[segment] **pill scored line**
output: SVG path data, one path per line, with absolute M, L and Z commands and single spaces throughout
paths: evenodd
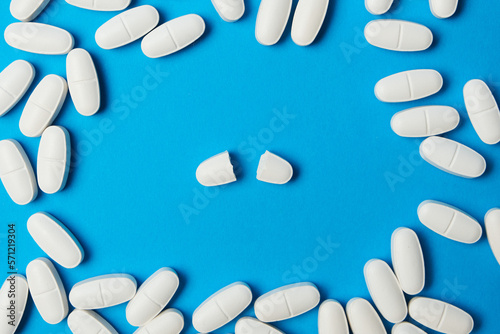
M 214 301 L 216 305 L 220 310 L 222 313 L 226 318 L 226 320 L 230 320 L 232 319 L 222 307 L 219 303 L 216 297 L 214 300 Z
M 445 235 L 449 234 L 448 233 L 451 229 L 454 223 L 457 216 L 457 212 L 455 211 L 454 211 L 449 223 L 447 227 L 443 233 Z
M 18 97 L 16 96 L 10 92 L 5 88 L 1 86 L 0 85 L 0 90 L 4 91 L 6 94 L 15 99 Z
M 400 49 L 401 47 L 401 46 L 403 39 L 402 34 L 403 36 L 403 24 L 400 24 L 399 27 L 398 41 L 397 45 L 397 49 Z
M 452 167 L 456 161 L 459 155 L 458 153 L 459 153 L 461 145 L 460 147 L 460 145 L 456 145 L 456 147 L 454 155 L 453 154 L 452 159 L 448 167 L 451 168 L 452 168 Z

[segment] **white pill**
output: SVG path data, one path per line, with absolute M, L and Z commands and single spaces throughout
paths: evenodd
M 184 318 L 181 312 L 175 309 L 167 309 L 161 313 L 152 320 L 142 327 L 136 330 L 133 334 L 179 334 L 184 327 Z
M 72 35 L 67 31 L 57 27 L 40 23 L 26 22 L 11 23 L 5 30 L 4 34 L 5 40 L 10 46 L 27 52 L 50 55 L 57 55 L 66 54 L 74 47 L 74 40 Z
M 242 282 L 236 282 L 221 289 L 204 301 L 194 312 L 192 321 L 195 329 L 200 332 L 207 333 L 216 330 L 234 319 L 249 306 L 252 300 L 252 293 L 248 285 Z
M 316 286 L 311 283 L 306 282 L 304 283 L 300 283 L 288 285 L 271 291 L 263 295 L 256 300 L 254 305 L 256 317 L 263 322 L 272 322 L 286 320 L 300 315 L 313 309 L 319 304 L 320 298 L 320 294 Z
M 344 309 L 341 304 L 334 300 L 325 300 L 321 305 L 319 309 L 318 320 L 318 334 L 349 334 L 349 329 L 347 320 Z
M 460 242 L 470 244 L 477 242 L 482 237 L 482 229 L 480 224 L 473 218 L 464 212 L 450 205 L 441 202 L 430 200 L 426 200 L 420 204 L 417 211 L 419 219 L 424 225 L 433 231 L 449 239 Z
M 414 297 L 409 304 L 409 314 L 414 320 L 431 329 L 441 332 L 451 334 L 468 334 L 473 330 L 474 324 L 472 317 L 464 311 L 452 305 L 438 300 L 421 297 Z
M 132 0 L 66 0 L 67 3 L 72 5 L 78 7 L 91 10 L 100 11 L 118 11 L 126 9 L 130 4 Z
M 306 46 L 311 44 L 316 38 L 323 24 L 327 11 L 329 3 L 329 0 L 299 0 L 299 1 L 294 14 L 291 33 L 292 40 L 299 46 Z
M 80 244 L 76 238 L 61 222 L 51 215 L 44 212 L 34 213 L 28 220 L 27 225 L 28 231 L 40 248 L 53 260 L 65 268 L 74 268 L 80 264 L 84 257 L 84 253 Z
M 393 3 L 393 0 L 365 0 L 365 6 L 368 11 L 369 12 L 374 15 L 380 15 L 384 14 L 389 10 Z
M 118 332 L 104 319 L 96 313 L 92 311 L 74 309 L 68 316 L 67 323 L 69 328 L 73 334 L 118 334 Z
M 199 15 L 193 14 L 189 14 L 174 19 L 163 24 L 156 28 L 144 37 L 141 44 L 142 51 L 148 58 L 159 58 L 176 52 L 184 48 L 193 43 L 202 36 L 205 30 L 205 22 Z
M 49 2 L 49 0 L 12 0 L 10 4 L 10 11 L 12 16 L 17 19 L 21 21 L 31 21 L 37 17 L 43 10 Z
M 240 19 L 243 15 L 245 11 L 245 7 L 244 0 L 212 0 L 212 4 L 213 4 L 217 12 L 224 21 L 229 22 L 234 22 Z
M 0 314 L 2 321 L 0 321 L 0 333 L 5 334 L 11 334 L 15 333 L 22 319 L 26 306 L 28 294 L 28 284 L 24 276 L 17 274 L 11 275 L 4 281 L 0 290 L 0 306 L 2 310 Z
M 403 323 L 395 324 L 392 329 L 391 334 L 427 334 L 424 331 L 412 324 L 407 322 L 401 322 Z
M 460 121 L 460 116 L 456 109 L 446 106 L 422 106 L 401 111 L 395 114 L 391 120 L 391 128 L 396 134 L 402 137 L 425 137 L 439 135 L 450 131 L 456 128 Z
M 292 4 L 292 0 L 262 0 L 260 4 L 257 16 L 255 35 L 257 40 L 260 44 L 268 46 L 276 44 L 280 39 L 287 24 L 290 15 Z
M 103 49 L 112 49 L 120 47 L 130 43 L 142 37 L 154 28 L 156 27 L 159 21 L 159 13 L 155 8 L 149 5 L 145 5 L 136 7 L 123 12 L 112 18 L 97 29 L 95 36 L 96 43 Z
M 458 3 L 458 0 L 429 0 L 430 7 L 431 11 L 435 17 L 443 19 L 451 17 L 456 11 Z
M 89 278 L 74 285 L 69 294 L 69 299 L 72 305 L 78 309 L 99 309 L 114 306 L 128 301 L 132 299 L 136 293 L 137 285 L 136 280 L 131 276 L 127 274 L 110 274 Z
M 68 315 L 68 302 L 66 292 L 59 275 L 53 264 L 48 259 L 42 258 L 38 258 L 29 263 L 26 270 L 27 279 L 30 292 L 36 307 L 43 319 L 50 324 L 56 324 L 62 321 Z
M 128 322 L 133 326 L 139 327 L 144 325 L 150 321 L 159 314 L 168 303 L 177 290 L 179 283 L 179 279 L 175 271 L 170 268 L 161 268 L 148 278 L 140 287 L 133 299 L 128 304 L 126 308 L 126 317 Z
M 367 300 L 360 298 L 352 298 L 348 303 L 346 307 L 346 312 L 349 323 L 353 334 L 387 334 L 384 326 L 380 318 L 377 313 L 373 307 Z
M 233 170 L 233 167 L 230 160 L 229 153 L 226 151 L 216 155 L 206 160 L 200 164 L 196 171 L 196 177 L 199 183 L 205 186 L 214 186 L 221 185 L 229 183 L 236 181 L 236 177 Z
M 407 308 L 406 301 L 401 288 L 400 284 L 392 270 L 387 263 L 381 260 L 375 259 L 367 262 L 364 268 L 364 276 L 370 294 L 376 306 L 384 318 L 393 323 L 398 323 L 404 320 L 407 315 Z
M 71 155 L 71 147 L 69 134 L 65 128 L 58 126 L 50 126 L 44 130 L 40 142 L 37 161 L 37 173 L 38 183 L 41 190 L 46 193 L 51 194 L 55 193 L 61 190 L 65 187 L 69 171 Z
M 499 264 L 500 264 L 500 209 L 496 208 L 488 211 L 485 217 L 485 225 L 488 241 L 493 253 Z
M 26 61 L 22 60 L 16 60 L 6 67 L 0 74 L 0 118 L 14 107 L 24 95 L 34 79 L 35 71 L 33 65 Z
M 430 164 L 437 168 L 454 175 L 466 178 L 475 178 L 480 176 L 486 171 L 486 162 L 480 154 L 466 146 L 452 140 L 441 137 L 429 137 L 422 142 L 419 149 L 421 157 Z
M 364 30 L 365 37 L 370 44 L 377 47 L 389 50 L 398 51 L 404 51 L 409 52 L 426 50 L 433 43 L 433 34 L 428 28 L 420 24 L 407 21 L 397 20 L 375 20 L 368 23 Z
M 293 169 L 289 162 L 278 156 L 268 151 L 266 151 L 261 157 L 259 163 L 257 173 L 257 179 L 264 182 L 276 184 L 284 184 L 290 181 L 293 175 Z
M 90 116 L 95 114 L 100 108 L 100 88 L 97 74 L 94 63 L 90 55 L 86 50 L 77 48 L 79 49 L 73 49 L 68 55 L 66 61 L 66 68 L 68 85 L 70 94 L 76 109 L 82 116 Z
M 262 322 L 254 318 L 248 317 L 241 317 L 237 322 L 235 328 L 235 334 L 284 334 L 283 332 L 272 326 L 268 324 Z
M 3 184 L 7 192 L 11 198 L 16 204 L 23 205 L 27 204 L 34 200 L 38 193 L 38 189 L 33 169 L 29 160 L 22 146 L 16 140 L 2 140 L 0 143 L 0 176 Z
M 476 132 L 479 136 L 481 140 L 487 144 L 497 144 L 500 140 L 500 111 L 495 99 L 486 83 L 480 80 L 472 80 L 467 82 L 463 91 L 465 103 L 468 114 Z
M 414 70 L 397 73 L 382 79 L 375 85 L 375 95 L 380 101 L 393 103 L 396 102 L 406 102 L 421 99 L 437 93 L 442 88 L 443 82 L 442 76 L 437 71 L 423 69 L 425 70 Z
M 425 268 L 423 254 L 420 242 L 418 237 L 414 231 L 408 228 L 398 228 L 393 233 L 391 239 L 391 250 L 392 264 L 396 275 L 403 291 L 410 295 L 415 295 L 419 293 L 423 290 L 425 283 Z

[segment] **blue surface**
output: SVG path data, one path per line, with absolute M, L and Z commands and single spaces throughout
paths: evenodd
M 422 295 L 446 300 L 473 314 L 477 333 L 499 333 L 500 269 L 484 237 L 475 245 L 458 244 L 433 233 L 420 224 L 416 214 L 417 204 L 426 199 L 440 200 L 459 207 L 481 221 L 488 209 L 500 205 L 500 147 L 482 144 L 469 122 L 462 97 L 462 86 L 472 78 L 483 78 L 500 100 L 499 45 L 498 41 L 500 1 L 462 1 L 455 17 L 442 21 L 431 15 L 427 1 L 401 0 L 386 17 L 410 20 L 427 25 L 435 34 L 435 43 L 428 51 L 408 54 L 396 53 L 368 46 L 362 34 L 365 23 L 375 18 L 365 10 L 363 1 L 333 0 L 325 24 L 316 43 L 308 48 L 297 47 L 290 38 L 290 23 L 278 45 L 269 48 L 259 45 L 253 35 L 259 0 L 246 1 L 248 10 L 238 23 L 222 22 L 209 1 L 161 1 L 133 0 L 133 5 L 151 4 L 158 8 L 162 22 L 192 12 L 206 18 L 207 32 L 195 45 L 168 57 L 151 61 L 142 54 L 139 42 L 111 51 L 101 50 L 94 41 L 95 29 L 115 14 L 86 11 L 55 0 L 37 20 L 64 28 L 75 34 L 76 46 L 88 49 L 94 57 L 102 84 L 103 108 L 95 117 L 80 117 L 69 98 L 55 124 L 65 126 L 71 134 L 75 159 L 66 190 L 53 196 L 40 193 L 35 202 L 23 207 L 13 204 L 4 190 L 0 190 L 1 244 L 6 244 L 7 223 L 17 224 L 17 265 L 21 274 L 30 260 L 44 255 L 25 230 L 29 215 L 44 210 L 61 219 L 80 240 L 87 254 L 83 263 L 71 271 L 57 266 L 67 291 L 77 282 L 96 275 L 125 272 L 137 278 L 139 284 L 159 268 L 167 265 L 178 271 L 182 283 L 170 306 L 183 311 L 187 325 L 183 333 L 196 333 L 191 324 L 191 313 L 204 299 L 222 287 L 239 280 L 249 283 L 256 297 L 283 284 L 310 280 L 318 285 L 323 299 L 334 298 L 345 304 L 351 297 L 369 297 L 363 276 L 363 266 L 371 257 L 390 261 L 390 236 L 394 229 L 403 225 L 416 230 L 423 245 L 428 281 Z M 486 174 L 479 179 L 469 180 L 449 175 L 423 162 L 417 153 L 420 140 L 399 138 L 390 129 L 389 120 L 399 110 L 427 104 L 444 104 L 456 107 L 463 118 L 458 128 L 447 135 L 483 153 L 489 165 Z M 445 83 L 442 92 L 419 102 L 386 105 L 376 100 L 372 90 L 378 79 L 397 72 L 416 68 L 434 68 L 442 73 Z M 223 187 L 207 189 L 197 183 L 194 172 L 201 161 L 227 149 L 237 163 L 238 182 Z M 283 186 L 268 185 L 254 179 L 259 157 L 267 149 L 289 160 L 297 172 L 293 182 Z M 12 49 L 1 39 L 0 69 L 19 57 L 33 63 L 37 71 L 35 83 L 50 73 L 65 75 L 65 57 L 35 55 Z M 17 125 L 28 94 L 16 108 L 0 119 L 1 139 L 12 138 L 20 141 L 35 164 L 39 138 L 24 138 Z M 69 333 L 65 322 L 52 326 L 44 323 L 30 299 L 20 333 Z M 317 332 L 317 310 L 276 325 L 288 334 Z M 124 334 L 135 330 L 125 321 L 125 304 L 98 312 Z M 2 28 L 15 20 L 9 15 L 9 1 L 1 1 L 0 16 Z M 234 322 L 215 332 L 234 332 Z M 386 177 L 396 177 L 396 183 L 391 186 Z M 6 259 L 6 247 L 2 247 L 0 258 Z M 0 270 L 8 271 L 5 261 Z M 254 315 L 250 307 L 244 314 Z

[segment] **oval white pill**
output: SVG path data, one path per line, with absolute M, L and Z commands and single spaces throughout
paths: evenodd
M 387 12 L 390 8 L 392 6 L 393 0 L 365 0 L 365 6 L 368 12 L 369 12 L 374 15 L 381 15 Z
M 150 321 L 161 312 L 168 303 L 177 290 L 179 283 L 179 279 L 175 271 L 170 268 L 161 268 L 148 278 L 140 287 L 133 299 L 128 304 L 126 308 L 126 317 L 128 322 L 133 326 L 139 327 L 144 325 Z
M 10 46 L 24 51 L 38 54 L 57 55 L 66 54 L 73 48 L 74 42 L 73 36 L 68 32 L 60 28 L 45 24 L 29 22 L 20 22 L 10 24 L 5 30 L 4 34 L 5 40 Z
M 268 46 L 276 44 L 280 39 L 287 24 L 290 15 L 292 4 L 292 0 L 262 0 L 260 4 L 257 16 L 255 35 L 257 40 L 260 44 Z
M 221 185 L 229 183 L 236 181 L 236 177 L 233 170 L 233 167 L 230 160 L 229 153 L 226 151 L 216 155 L 202 162 L 199 166 L 196 171 L 196 177 L 199 183 L 205 186 L 214 186 Z
M 450 131 L 456 128 L 460 121 L 460 116 L 456 109 L 446 106 L 422 106 L 401 111 L 395 114 L 391 120 L 391 128 L 396 134 L 402 137 L 425 137 L 439 135 Z
M 23 60 L 16 60 L 6 67 L 0 74 L 0 118 L 14 107 L 24 95 L 30 86 L 35 76 L 35 70 L 32 64 Z
M 406 228 L 398 228 L 393 233 L 391 239 L 391 250 L 392 264 L 396 275 L 403 291 L 410 295 L 415 295 L 419 293 L 423 290 L 425 283 L 425 268 L 423 255 L 419 238 L 413 230 Z
M 486 171 L 486 162 L 480 154 L 466 146 L 452 140 L 440 137 L 429 137 L 422 142 L 419 149 L 421 157 L 430 164 L 437 168 L 454 175 L 466 178 L 475 178 L 480 176 Z
M 480 80 L 470 80 L 464 87 L 463 91 L 466 108 L 470 119 L 476 132 L 479 136 L 481 140 L 487 144 L 497 144 L 500 140 L 500 111 L 496 101 L 486 83 Z
M 404 51 L 408 52 L 413 51 L 421 51 L 429 48 L 433 40 L 433 34 L 428 28 L 420 24 L 407 21 L 397 20 L 375 20 L 368 23 L 363 31 L 366 39 L 371 45 L 388 50 L 399 51 Z
M 0 306 L 2 310 L 0 314 L 3 320 L 0 323 L 0 333 L 5 334 L 11 334 L 15 333 L 22 319 L 26 306 L 28 294 L 28 285 L 24 276 L 16 274 L 6 278 L 0 290 Z M 14 310 L 12 310 L 12 305 L 14 305 Z M 14 319 L 10 319 L 13 314 Z M 8 318 L 8 321 L 4 320 Z
M 316 38 L 323 24 L 327 11 L 329 3 L 329 0 L 299 0 L 299 1 L 294 14 L 291 33 L 292 40 L 299 46 L 306 46 L 311 44 Z
M 95 37 L 96 43 L 103 49 L 112 49 L 120 47 L 130 43 L 142 37 L 154 28 L 156 27 L 159 21 L 159 13 L 155 8 L 149 5 L 145 5 L 133 8 L 119 14 L 103 24 L 96 32 Z
M 74 268 L 80 264 L 84 256 L 83 250 L 80 244 L 76 238 L 61 222 L 51 215 L 44 212 L 34 213 L 28 220 L 27 225 L 28 231 L 38 245 L 49 257 L 62 266 L 66 268 Z
M 434 330 L 445 333 L 462 334 L 468 334 L 473 330 L 474 324 L 472 317 L 464 311 L 454 306 L 439 300 L 421 297 L 414 297 L 409 304 L 409 311 L 410 315 L 414 320 L 431 329 Z
M 367 300 L 360 298 L 352 298 L 348 303 L 346 307 L 346 312 L 351 329 L 354 334 L 387 334 L 384 326 L 380 318 L 377 313 L 373 307 Z
M 184 318 L 181 312 L 175 309 L 167 309 L 161 313 L 152 320 L 142 327 L 136 330 L 133 334 L 179 334 L 184 327 Z
M 430 7 L 431 11 L 435 17 L 443 19 L 451 17 L 456 11 L 458 4 L 458 0 L 429 0 Z
M 202 36 L 205 30 L 205 22 L 199 15 L 193 14 L 183 16 L 179 17 L 165 23 L 156 28 L 144 37 L 141 44 L 142 51 L 148 58 L 159 58 L 171 54 L 180 50 L 193 43 Z
M 49 2 L 49 0 L 12 0 L 10 4 L 10 11 L 12 16 L 17 19 L 21 21 L 31 21 L 37 17 L 43 10 Z
M 482 237 L 482 229 L 480 224 L 472 217 L 460 210 L 450 205 L 441 202 L 430 200 L 426 200 L 420 204 L 417 211 L 419 219 L 424 225 L 433 231 L 449 239 L 460 242 L 470 244 L 477 242 Z
M 407 322 L 401 322 L 403 323 L 396 324 L 393 326 L 391 334 L 427 334 L 424 331 L 412 324 Z
M 240 19 L 243 15 L 245 11 L 245 7 L 244 0 L 212 0 L 212 4 L 213 4 L 216 10 L 222 19 L 227 22 L 234 22 Z
M 78 309 L 99 309 L 114 306 L 128 301 L 132 299 L 136 293 L 137 285 L 136 280 L 131 276 L 127 274 L 110 274 L 89 278 L 74 285 L 69 294 L 69 299 L 72 305 Z
M 193 325 L 196 330 L 203 333 L 207 333 L 215 330 L 221 327 L 231 321 L 244 311 L 252 301 L 252 293 L 248 285 L 242 282 L 236 282 L 218 291 L 202 303 L 193 313 Z
M 68 85 L 70 94 L 76 109 L 82 116 L 90 116 L 95 114 L 100 108 L 100 88 L 97 74 L 94 63 L 89 53 L 83 49 L 73 49 L 68 55 L 66 61 L 66 68 Z
M 74 309 L 68 316 L 67 323 L 69 328 L 73 334 L 118 334 L 118 332 L 104 319 L 96 313 L 92 311 Z
M 53 264 L 47 259 L 41 257 L 30 262 L 26 269 L 27 280 L 31 295 L 37 309 L 44 320 L 50 324 L 56 324 L 62 321 L 68 315 L 68 302 L 65 290 L 59 275 Z
M 319 309 L 318 320 L 318 334 L 349 334 L 349 329 L 347 320 L 344 309 L 341 304 L 334 300 L 325 300 L 321 305 Z
M 235 328 L 235 334 L 284 334 L 283 332 L 272 326 L 268 324 L 263 323 L 255 318 L 247 317 L 241 317 L 237 322 Z
M 378 99 L 383 102 L 406 102 L 421 99 L 437 93 L 442 88 L 443 82 L 442 76 L 436 71 L 423 69 L 424 70 L 414 70 L 397 73 L 382 79 L 375 85 L 375 94 Z
M 69 4 L 78 7 L 91 10 L 100 11 L 118 11 L 126 9 L 130 4 L 132 0 L 64 0 Z
M 500 264 L 500 209 L 495 208 L 488 211 L 485 217 L 485 226 L 488 240 L 491 250 L 492 248 L 493 253 L 499 264 Z
M 2 140 L 0 143 L 0 176 L 3 184 L 7 192 L 11 198 L 16 204 L 23 205 L 27 204 L 34 200 L 38 193 L 38 189 L 33 169 L 29 160 L 22 146 L 16 140 Z
M 300 315 L 313 309 L 319 304 L 320 298 L 320 294 L 316 286 L 311 283 L 306 282 L 304 283 L 300 283 L 288 285 L 271 291 L 263 295 L 256 300 L 254 306 L 256 315 L 259 320 L 265 322 L 272 322 L 286 320 Z
M 293 175 L 293 169 L 289 162 L 278 156 L 268 151 L 266 151 L 261 157 L 259 163 L 257 173 L 257 179 L 264 182 L 276 184 L 284 184 L 290 181 Z

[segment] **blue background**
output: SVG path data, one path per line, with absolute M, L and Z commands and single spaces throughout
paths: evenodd
M 471 313 L 476 323 L 475 333 L 498 333 L 500 269 L 484 237 L 474 246 L 453 242 L 431 232 L 419 223 L 415 210 L 421 201 L 433 198 L 459 207 L 481 221 L 488 209 L 500 205 L 500 148 L 482 143 L 471 126 L 464 107 L 462 88 L 469 79 L 483 78 L 500 99 L 499 30 L 500 2 L 462 0 L 455 16 L 442 21 L 431 15 L 427 1 L 400 0 L 385 17 L 411 20 L 428 26 L 436 36 L 429 51 L 405 54 L 378 49 L 367 44 L 362 34 L 365 23 L 376 18 L 365 10 L 363 1 L 332 0 L 325 24 L 315 44 L 305 48 L 296 46 L 290 38 L 290 22 L 280 42 L 271 48 L 259 45 L 253 36 L 259 0 L 246 1 L 246 15 L 235 24 L 222 21 L 209 1 L 170 0 L 166 1 L 133 0 L 132 6 L 151 4 L 158 8 L 162 22 L 192 12 L 206 19 L 206 34 L 193 46 L 165 58 L 153 60 L 142 55 L 139 42 L 111 51 L 100 50 L 93 37 L 97 28 L 116 13 L 91 12 L 54 0 L 36 21 L 63 27 L 74 35 L 77 47 L 88 49 L 94 57 L 102 85 L 102 109 L 93 117 L 79 116 L 69 98 L 54 124 L 65 126 L 71 134 L 74 162 L 66 189 L 55 195 L 42 194 L 28 206 L 15 206 L 4 190 L 0 190 L 1 240 L 5 246 L 8 222 L 17 224 L 17 265 L 21 274 L 30 260 L 44 255 L 26 231 L 26 220 L 35 212 L 46 211 L 58 217 L 78 237 L 87 254 L 81 266 L 70 270 L 57 266 L 67 291 L 78 281 L 97 275 L 122 272 L 130 273 L 141 283 L 159 267 L 168 266 L 178 271 L 182 284 L 170 305 L 184 312 L 186 324 L 184 333 L 196 333 L 191 324 L 191 313 L 205 298 L 226 285 L 242 279 L 250 285 L 256 297 L 275 288 L 298 281 L 311 281 L 318 285 L 323 299 L 335 298 L 345 305 L 351 297 L 369 297 L 363 276 L 363 266 L 371 257 L 390 261 L 390 238 L 393 230 L 403 225 L 415 229 L 421 240 L 426 261 L 427 283 L 422 295 L 446 300 Z M 390 129 L 390 117 L 399 110 L 427 104 L 445 104 L 457 108 L 463 120 L 457 129 L 446 135 L 477 150 L 487 159 L 488 170 L 480 179 L 469 180 L 446 174 L 422 161 L 417 152 L 421 140 L 398 138 Z M 376 100 L 372 87 L 381 78 L 399 71 L 429 67 L 441 71 L 445 83 L 441 92 L 423 101 L 387 105 Z M 228 149 L 236 164 L 238 182 L 223 187 L 207 189 L 196 182 L 195 169 L 204 159 Z M 294 180 L 285 186 L 266 184 L 254 179 L 260 155 L 267 149 L 289 160 L 296 170 Z M 47 56 L 30 54 L 11 48 L 1 39 L 0 69 L 19 58 L 32 62 L 36 68 L 35 84 L 50 73 L 65 76 L 65 56 Z M 39 138 L 24 138 L 17 125 L 28 93 L 16 108 L 0 119 L 0 139 L 12 138 L 20 141 L 35 165 Z M 44 323 L 30 299 L 19 333 L 69 333 L 65 321 L 55 326 Z M 317 332 L 317 309 L 305 315 L 276 324 L 288 334 Z M 135 329 L 125 321 L 125 304 L 99 311 L 121 333 L 131 333 Z M 1 1 L 0 16 L 2 28 L 12 22 L 8 1 Z M 234 321 L 215 333 L 234 332 Z M 6 247 L 2 247 L 0 258 L 6 259 Z M 253 315 L 252 307 L 243 314 Z

